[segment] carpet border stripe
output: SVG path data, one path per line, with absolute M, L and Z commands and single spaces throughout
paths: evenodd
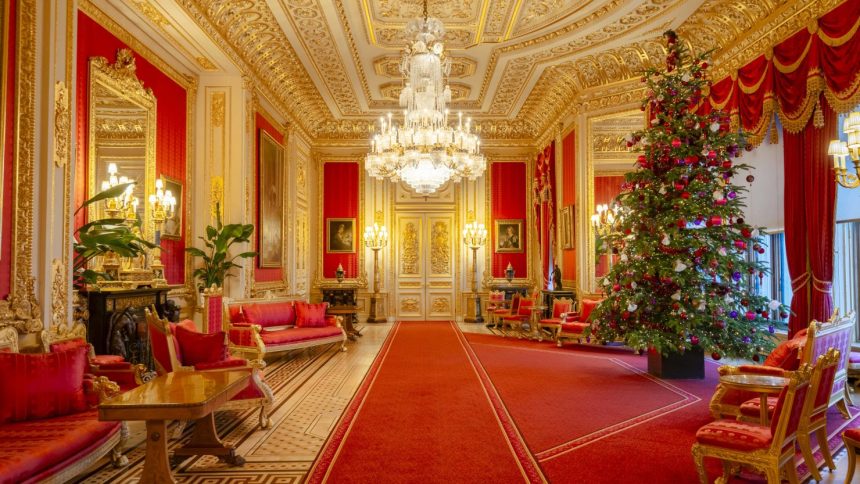
M 321 483 L 326 481 L 357 417 L 360 412 L 386 358 L 402 323 L 398 321 L 391 330 L 358 389 L 329 436 L 307 474 L 304 483 L 309 484 Z
M 526 480 L 532 483 L 544 483 L 548 482 L 536 460 L 528 448 L 522 436 L 504 404 L 504 403 L 477 356 L 460 329 L 455 323 L 451 322 L 460 343 L 466 354 L 503 431 L 508 441 L 512 452 L 516 458 Z

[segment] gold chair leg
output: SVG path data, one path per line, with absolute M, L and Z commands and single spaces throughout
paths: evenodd
M 845 483 L 849 483 L 852 481 L 855 470 L 856 460 L 856 450 L 853 444 L 845 440 L 845 443 L 848 453 L 847 457 L 848 461 L 848 467 L 846 476 Z
M 848 398 L 844 393 L 843 396 L 837 403 L 837 407 L 845 420 L 852 418 L 849 410 L 848 405 L 849 403 Z
M 765 471 L 768 484 L 781 484 L 780 469 L 774 468 L 766 468 Z
M 790 484 L 799 484 L 798 477 L 793 457 L 784 465 L 785 471 L 786 469 L 787 478 Z M 820 478 L 815 480 L 820 481 Z
M 708 478 L 707 473 L 705 469 L 704 462 L 704 453 L 702 449 L 698 444 L 694 444 L 691 450 L 694 460 L 699 478 L 701 484 L 708 484 Z
M 827 439 L 827 435 L 826 428 L 822 427 L 815 432 L 817 440 L 819 444 L 820 450 L 824 458 L 827 467 L 833 472 L 836 468 L 832 455 L 830 451 L 829 446 Z
M 797 441 L 804 459 L 813 477 L 817 481 L 821 481 L 822 477 L 814 458 L 811 450 L 810 435 L 805 431 L 797 433 Z

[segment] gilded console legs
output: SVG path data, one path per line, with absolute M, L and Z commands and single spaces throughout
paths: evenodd
M 804 459 L 813 477 L 817 481 L 821 481 L 822 477 L 818 468 L 815 462 L 811 447 L 809 435 L 807 432 L 798 432 L 797 441 Z
M 692 448 L 692 453 L 696 467 L 699 480 L 701 484 L 708 484 L 708 479 L 707 474 L 704 465 L 704 454 L 701 448 L 698 444 L 694 444 Z

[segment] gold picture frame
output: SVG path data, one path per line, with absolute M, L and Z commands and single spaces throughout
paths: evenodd
M 356 218 L 326 218 L 326 253 L 354 253 L 356 245 Z
M 494 234 L 495 246 L 495 252 L 500 253 L 520 253 L 524 251 L 523 244 L 524 237 L 522 231 L 523 223 L 523 219 L 500 219 L 495 221 L 495 230 Z
M 162 238 L 170 240 L 181 240 L 182 236 L 182 231 L 184 220 L 184 203 L 183 194 L 184 188 L 183 183 L 176 179 L 166 176 L 162 176 L 165 192 L 169 190 L 176 201 L 176 204 L 173 217 L 165 220 L 161 234 Z
M 261 129 L 259 135 L 258 167 L 259 171 L 258 207 L 259 213 L 259 231 L 258 251 L 259 268 L 279 268 L 283 266 L 284 198 L 284 147 L 279 143 L 268 133 Z
M 563 250 L 573 250 L 576 248 L 575 225 L 575 205 L 569 205 L 562 208 L 560 216 L 560 227 L 561 233 L 560 237 Z
M 2 39 L 0 51 L 0 187 L 4 186 L 5 162 L 5 156 L 6 152 L 5 145 L 6 138 L 7 104 L 7 90 L 11 92 L 11 86 L 7 85 L 8 77 L 9 46 L 7 43 L 9 35 L 9 16 L 11 5 L 8 1 L 0 5 L 0 39 Z M 2 226 L 2 218 L 4 202 L 5 197 L 0 197 L 0 226 Z M 2 242 L 2 234 L 0 234 L 0 242 Z

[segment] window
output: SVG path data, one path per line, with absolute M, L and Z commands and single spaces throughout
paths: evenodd
M 832 292 L 834 308 L 839 308 L 841 314 L 845 314 L 851 311 L 857 312 L 860 307 L 860 221 L 836 222 L 834 237 L 834 263 L 833 286 Z M 855 338 L 859 337 L 855 333 Z
M 750 249 L 749 256 L 752 260 L 763 262 L 769 271 L 762 277 L 753 277 L 752 284 L 757 294 L 782 303 L 786 306 L 790 306 L 792 297 L 791 280 L 788 269 L 785 246 L 784 232 L 775 232 L 764 236 L 762 245 L 764 252 L 760 254 Z M 777 327 L 783 330 L 787 329 L 787 320 L 781 322 Z

